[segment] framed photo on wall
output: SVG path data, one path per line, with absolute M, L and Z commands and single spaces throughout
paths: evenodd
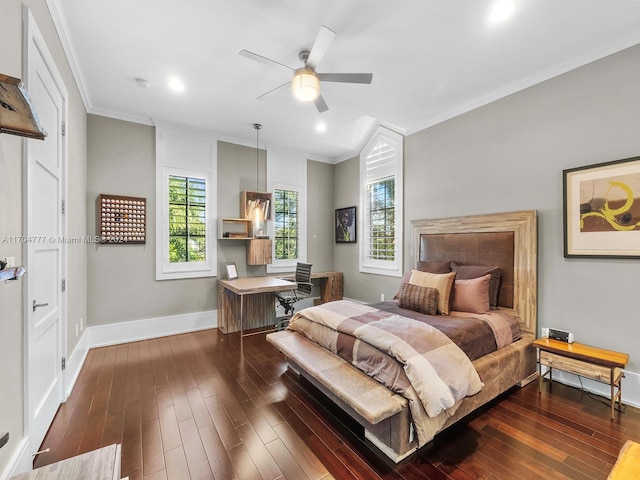
M 356 243 L 356 206 L 341 208 L 335 210 L 335 243 Z
M 619 160 L 566 170 L 563 171 L 564 225 L 564 257 L 597 257 L 640 258 L 640 157 Z

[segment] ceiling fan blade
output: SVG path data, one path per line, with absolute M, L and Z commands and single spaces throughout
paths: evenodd
M 287 68 L 289 70 L 294 71 L 295 69 L 291 67 L 276 61 L 255 53 L 244 49 L 243 49 L 238 52 L 241 56 L 269 65 L 276 65 Z
M 260 100 L 267 95 L 290 84 L 291 82 L 289 81 L 285 82 L 285 83 L 266 92 L 257 97 L 258 100 Z
M 373 73 L 321 73 L 317 75 L 321 81 L 349 83 L 368 84 L 372 82 Z
M 318 95 L 314 102 L 319 113 L 322 113 L 328 110 L 329 108 L 324 99 L 322 95 Z
M 306 65 L 308 68 L 315 69 L 320 62 L 333 40 L 336 34 L 334 31 L 323 25 L 321 26 L 307 60 Z

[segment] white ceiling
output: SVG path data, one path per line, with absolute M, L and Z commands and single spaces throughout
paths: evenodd
M 640 0 L 512 0 L 516 10 L 508 20 L 497 24 L 487 21 L 494 0 L 266 0 L 108 0 L 48 0 L 88 112 L 144 123 L 167 122 L 214 132 L 224 139 L 255 146 L 254 122 L 264 124 L 259 136 L 261 147 L 277 147 L 307 154 L 309 158 L 336 162 L 357 153 L 374 125 L 384 123 L 406 135 L 640 42 Z M 337 35 L 317 68 L 318 72 L 373 72 L 372 85 L 321 83 L 321 90 L 330 110 L 320 115 L 313 104 L 298 103 L 286 87 L 259 100 L 255 98 L 291 79 L 285 68 L 258 63 L 237 54 L 243 48 L 298 69 L 298 51 L 311 47 L 321 24 L 333 29 Z M 182 79 L 186 87 L 182 94 L 169 91 L 166 81 L 174 75 Z M 152 86 L 145 89 L 136 86 L 135 77 L 147 79 Z M 320 120 L 327 125 L 324 134 L 314 130 Z

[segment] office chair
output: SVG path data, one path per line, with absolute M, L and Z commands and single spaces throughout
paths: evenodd
M 276 298 L 285 311 L 285 315 L 275 326 L 276 330 L 281 330 L 286 328 L 290 319 L 293 315 L 294 308 L 294 304 L 302 299 L 310 297 L 312 292 L 311 273 L 312 264 L 301 263 L 297 263 L 295 275 L 296 288 L 289 291 L 284 291 L 276 293 Z

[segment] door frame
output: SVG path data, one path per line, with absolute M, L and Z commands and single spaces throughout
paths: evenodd
M 23 9 L 23 81 L 27 91 L 35 73 L 30 63 L 36 49 L 37 49 L 52 77 L 56 87 L 62 97 L 62 109 L 61 116 L 63 124 L 67 124 L 69 98 L 67 88 L 34 17 L 29 7 L 25 5 Z M 29 313 L 31 306 L 29 302 L 30 297 L 29 278 L 23 285 L 23 340 L 24 360 L 23 369 L 24 411 L 24 433 L 28 444 L 27 448 L 30 456 L 36 452 L 40 445 L 32 445 L 32 426 L 30 420 L 30 406 L 29 377 L 31 353 L 29 349 L 30 340 Z M 28 238 L 31 233 L 29 229 L 29 220 L 31 216 L 31 207 L 29 186 L 31 182 L 29 166 L 32 154 L 31 142 L 40 140 L 23 139 L 23 226 L 24 236 Z M 59 350 L 65 357 L 67 352 L 67 296 L 66 291 L 61 292 L 60 313 L 60 331 Z M 61 198 L 66 201 L 67 195 L 67 163 L 68 153 L 67 136 L 62 133 L 60 142 L 61 148 Z M 60 275 L 62 279 L 67 279 L 67 245 L 64 241 L 61 247 Z M 60 216 L 61 236 L 66 237 L 68 231 L 67 220 L 67 215 L 62 213 L 62 204 L 58 210 Z M 66 401 L 67 383 L 64 370 L 60 373 L 61 389 L 61 402 Z M 29 265 L 29 244 L 24 244 L 23 249 L 24 265 Z M 49 136 L 55 132 L 48 132 Z

